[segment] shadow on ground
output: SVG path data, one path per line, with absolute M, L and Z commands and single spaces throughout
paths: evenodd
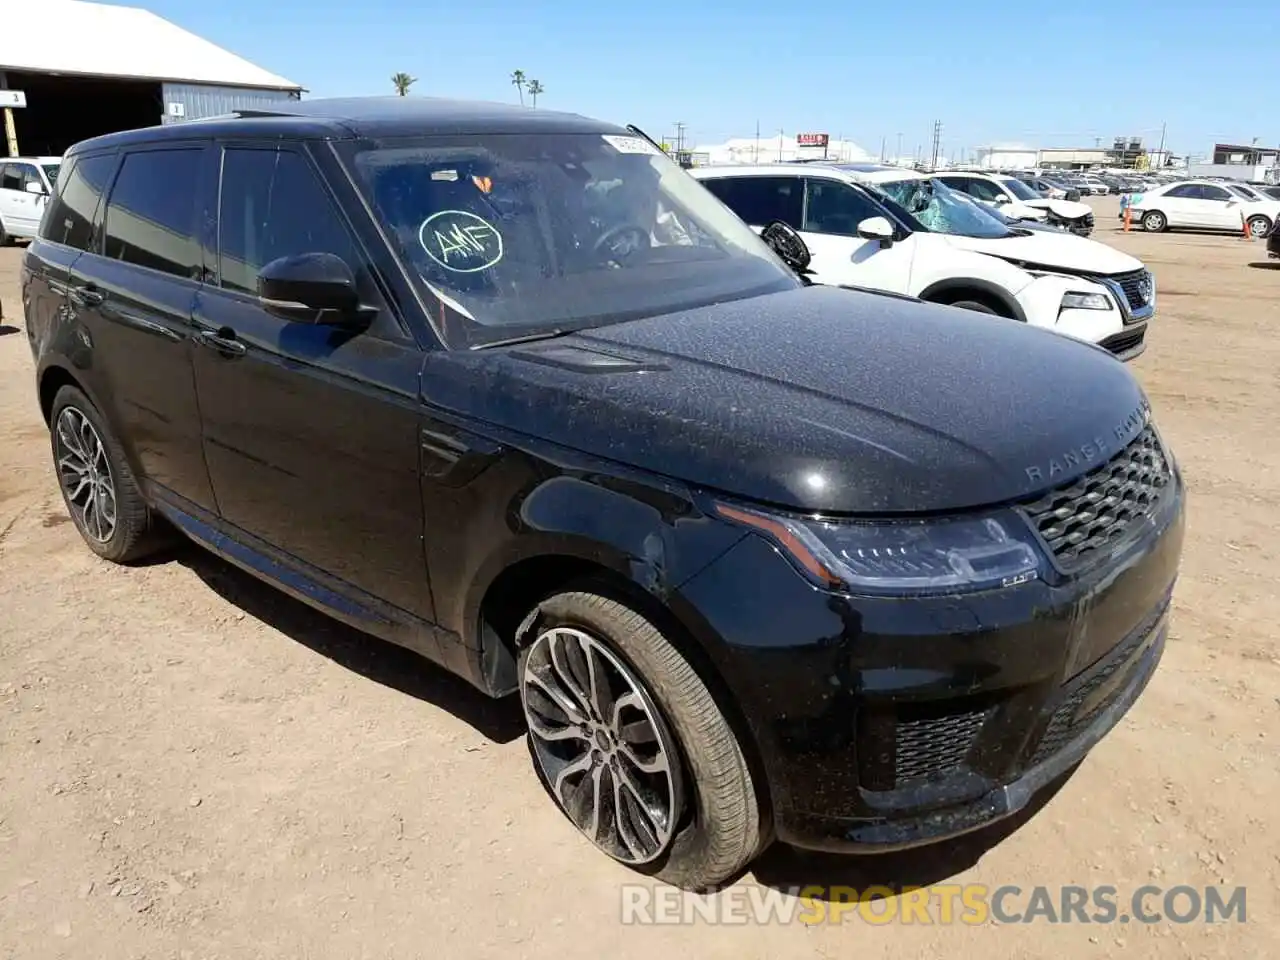
M 1260 262 L 1250 262 L 1249 267 L 1260 270 L 1276 271 L 1280 271 L 1280 261 L 1262 261 Z
M 155 559 L 159 562 L 176 561 L 194 572 L 206 585 L 241 610 L 345 668 L 384 686 L 441 708 L 472 726 L 478 733 L 497 743 L 508 743 L 524 735 L 525 727 L 517 698 L 493 700 L 459 678 L 414 653 L 340 623 L 192 544 L 181 544 Z
M 805 891 L 805 897 L 829 901 L 849 898 L 849 887 L 861 892 L 873 887 L 889 888 L 897 896 L 906 889 L 942 883 L 977 864 L 984 854 L 1009 837 L 1035 816 L 1067 782 L 1078 767 L 1074 767 L 1042 790 L 1022 811 L 993 825 L 948 841 L 898 852 L 864 855 L 836 855 L 799 850 L 779 843 L 770 848 L 751 866 L 750 871 L 760 884 L 787 892 L 807 887 L 822 889 Z
M 18 327 L 2 323 L 0 323 L 0 336 L 4 336 L 14 334 L 20 332 L 20 328 Z

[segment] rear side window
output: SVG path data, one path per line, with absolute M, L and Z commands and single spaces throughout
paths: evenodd
M 90 250 L 94 237 L 94 218 L 108 179 L 115 165 L 115 157 L 110 154 L 76 158 L 60 177 L 58 193 L 42 221 L 40 235 L 42 239 L 66 245 L 81 250 Z
M 359 275 L 364 264 L 332 202 L 306 160 L 298 154 L 288 151 L 232 148 L 224 152 L 219 221 L 221 287 L 255 294 L 258 274 L 263 266 L 280 257 L 311 253 L 332 253 L 342 258 Z
M 803 205 L 803 180 L 798 177 L 728 177 L 702 181 L 707 188 L 749 225 L 761 227 L 780 219 L 797 230 L 802 229 Z
M 126 154 L 109 199 L 105 220 L 103 254 L 109 258 L 185 278 L 198 277 L 201 263 L 200 249 L 195 237 L 202 149 L 188 149 L 148 151 Z

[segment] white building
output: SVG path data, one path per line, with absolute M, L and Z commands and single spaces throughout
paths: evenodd
M 975 166 L 984 169 L 1030 169 L 1037 166 L 1039 159 L 1039 151 L 1035 148 L 1019 144 L 980 146 L 975 152 Z
M 833 162 L 869 162 L 877 159 L 853 141 L 831 138 L 825 148 L 798 145 L 795 137 L 776 135 L 769 137 L 732 138 L 720 144 L 696 146 L 691 151 L 701 166 L 704 159 L 706 164 L 744 164 L 771 163 L 809 159 L 827 159 Z

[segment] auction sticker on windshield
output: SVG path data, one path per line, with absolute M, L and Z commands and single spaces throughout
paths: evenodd
M 602 134 L 603 139 L 621 153 L 632 154 L 648 154 L 652 155 L 660 153 L 658 149 L 642 138 L 637 137 Z
M 460 273 L 472 273 L 488 269 L 500 261 L 504 252 L 502 235 L 483 218 L 465 210 L 444 210 L 434 214 L 423 222 L 419 230 L 419 242 L 430 258 L 445 269 Z

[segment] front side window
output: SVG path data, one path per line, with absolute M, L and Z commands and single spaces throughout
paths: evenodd
M 0 189 L 19 191 L 24 191 L 26 182 L 41 183 L 34 168 L 26 164 L 9 163 L 0 168 Z
M 864 220 L 872 217 L 883 216 L 883 212 L 866 196 L 850 185 L 836 181 L 812 178 L 806 180 L 808 193 L 804 216 L 804 230 L 809 232 L 856 237 L 858 225 Z
M 969 182 L 966 192 L 977 199 L 990 202 L 1006 202 L 1007 198 L 999 186 L 985 179 L 974 178 Z
M 1233 198 L 1226 190 L 1220 187 L 1209 185 L 1201 185 L 1201 195 L 1203 199 L 1222 202 L 1228 201 Z
M 1193 184 L 1183 184 L 1171 188 L 1163 195 L 1170 198 L 1193 199 L 1202 199 L 1201 186 Z
M 669 313 L 795 287 L 798 281 L 752 231 L 690 175 L 642 138 L 601 133 L 511 134 L 393 138 L 372 143 L 344 145 L 339 149 L 424 296 L 434 302 L 430 318 L 450 347 L 467 347 Z
M 1014 178 L 1007 178 L 1000 181 L 1003 186 L 1015 197 L 1020 200 L 1027 201 L 1043 199 L 1032 187 L 1025 183 Z
M 42 239 L 62 244 L 81 250 L 89 250 L 94 240 L 94 220 L 101 197 L 115 164 L 115 157 L 109 153 L 93 156 L 79 157 L 70 164 L 68 174 L 41 223 L 40 234 Z
M 343 259 L 358 275 L 364 264 L 333 204 L 305 158 L 291 151 L 232 148 L 224 152 L 219 219 L 220 281 L 222 288 L 255 294 L 260 268 L 278 258 L 309 253 L 331 253 Z
M 197 275 L 201 264 L 201 252 L 195 235 L 196 231 L 202 149 L 183 149 L 145 151 L 125 155 L 107 205 L 104 227 L 103 256 L 180 277 L 190 278 Z
M 1005 238 L 1014 235 L 1002 220 L 964 195 L 956 192 L 934 178 L 913 178 L 904 180 L 879 183 L 876 188 L 904 208 L 927 230 L 946 234 L 991 239 Z

